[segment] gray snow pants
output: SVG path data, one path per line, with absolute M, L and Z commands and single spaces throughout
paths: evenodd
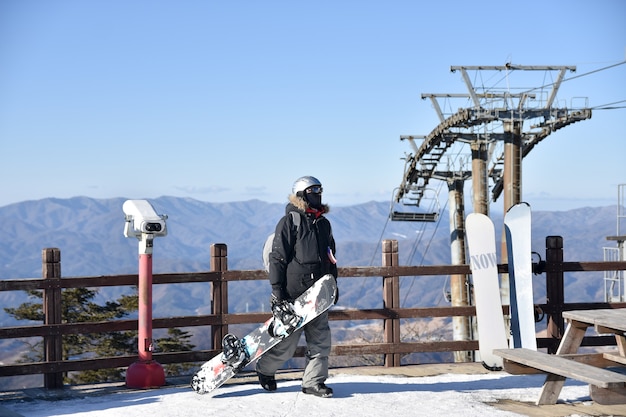
M 256 364 L 256 371 L 267 376 L 273 376 L 280 367 L 288 360 L 292 358 L 302 334 L 304 332 L 307 345 L 306 360 L 306 365 L 302 380 L 302 387 L 311 387 L 324 382 L 328 377 L 328 359 L 331 347 L 331 333 L 328 321 L 328 312 L 324 312 L 306 325 L 289 336 L 261 357 Z

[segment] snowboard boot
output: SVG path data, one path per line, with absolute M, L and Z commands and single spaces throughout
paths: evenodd
M 305 394 L 311 394 L 320 397 L 327 398 L 333 396 L 333 391 L 331 387 L 327 387 L 323 382 L 312 387 L 302 387 L 302 392 Z
M 258 372 L 257 373 L 259 381 L 259 382 L 263 389 L 270 392 L 275 391 L 277 390 L 277 386 L 276 381 L 274 376 L 267 376 Z

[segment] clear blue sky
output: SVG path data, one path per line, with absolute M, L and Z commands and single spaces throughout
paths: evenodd
M 284 202 L 296 177 L 313 174 L 323 181 L 325 201 L 332 205 L 348 205 L 370 201 L 389 201 L 402 179 L 404 155 L 412 150 L 399 136 L 428 134 L 440 122 L 430 102 L 419 97 L 423 93 L 468 93 L 460 74 L 449 72 L 452 65 L 576 65 L 578 70 L 568 78 L 625 61 L 626 55 L 626 2 L 620 0 L 578 1 L 338 1 L 266 1 L 0 0 L 0 205 L 49 197 L 150 198 L 166 195 L 218 202 L 258 199 L 270 202 Z M 626 118 L 626 64 L 563 83 L 558 100 L 568 106 L 585 98 L 590 108 L 616 102 L 619 109 L 594 111 L 593 117 L 552 134 L 526 157 L 523 168 L 523 199 L 537 209 L 559 209 L 616 204 L 618 183 L 626 183 L 626 137 L 622 123 Z M 534 88 L 551 81 L 543 72 L 523 87 Z M 450 103 L 451 112 L 469 104 Z M 493 207 L 501 210 L 501 199 Z

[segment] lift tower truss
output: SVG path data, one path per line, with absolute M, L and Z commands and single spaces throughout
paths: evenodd
M 541 141 L 551 133 L 571 124 L 591 118 L 591 108 L 573 109 L 555 106 L 557 93 L 567 71 L 575 71 L 575 66 L 527 66 L 508 64 L 502 66 L 451 66 L 451 72 L 460 72 L 468 90 L 468 94 L 422 94 L 422 99 L 429 98 L 441 122 L 427 135 L 400 136 L 402 140 L 410 140 L 413 151 L 407 158 L 407 168 L 394 200 L 398 202 L 410 191 L 418 204 L 443 157 L 456 142 L 469 143 L 476 149 L 485 151 L 491 156 L 491 166 L 485 174 L 474 172 L 474 177 L 492 178 L 492 200 L 496 201 L 505 189 L 521 190 L 521 181 L 519 173 L 509 179 L 504 175 L 514 167 L 505 165 L 508 147 L 512 147 L 516 152 L 508 152 L 513 159 L 510 164 L 516 164 L 521 171 L 521 160 Z M 544 92 L 542 87 L 512 94 L 511 87 L 503 91 L 474 86 L 467 71 L 506 71 L 508 75 L 517 71 L 557 71 L 557 76 L 549 91 L 538 95 L 534 91 Z M 460 98 L 469 100 L 470 105 L 446 117 L 439 102 L 440 98 L 451 99 Z M 504 150 L 494 156 L 495 145 L 499 142 L 505 142 Z M 473 182 L 475 195 L 486 196 L 486 190 L 476 190 L 477 178 Z M 516 199 L 521 197 L 521 192 L 517 192 L 512 201 L 505 202 L 510 206 L 517 203 Z M 475 211 L 482 212 L 488 204 L 486 200 L 480 209 Z M 419 146 L 414 141 L 418 139 L 423 140 Z

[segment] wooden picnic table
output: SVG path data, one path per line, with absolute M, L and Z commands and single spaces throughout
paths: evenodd
M 537 405 L 556 404 L 565 381 L 568 377 L 590 383 L 590 394 L 593 400 L 601 404 L 626 404 L 626 374 L 602 368 L 626 365 L 626 309 L 600 309 L 598 310 L 579 310 L 563 312 L 563 317 L 568 323 L 567 327 L 555 355 L 521 348 L 517 349 L 496 349 L 494 353 L 504 358 L 504 369 L 510 373 L 517 374 L 543 372 L 547 374 Z M 600 334 L 615 334 L 618 351 L 612 352 L 582 354 L 578 352 L 586 332 L 592 326 Z
M 556 353 L 558 355 L 573 354 L 577 353 L 588 327 L 594 327 L 598 334 L 615 334 L 617 346 L 617 353 L 602 353 L 604 358 L 622 365 L 626 364 L 626 309 L 600 309 L 598 310 L 576 310 L 563 312 L 563 317 L 568 323 L 565 333 L 560 343 Z M 621 387 L 607 388 L 601 388 L 591 383 L 590 388 L 590 394 L 594 401 L 602 403 L 626 403 L 626 389 L 623 383 Z M 557 399 L 565 380 L 551 381 L 545 384 L 542 391 L 542 396 L 546 395 L 549 399 L 552 391 L 556 392 Z
M 607 334 L 611 333 L 615 335 L 618 349 L 618 355 L 609 355 L 619 363 L 626 364 L 626 309 L 622 309 L 577 310 L 563 312 L 563 318 L 568 322 L 568 326 L 557 350 L 556 354 L 575 353 L 581 344 L 587 328 L 593 326 L 598 334 Z

